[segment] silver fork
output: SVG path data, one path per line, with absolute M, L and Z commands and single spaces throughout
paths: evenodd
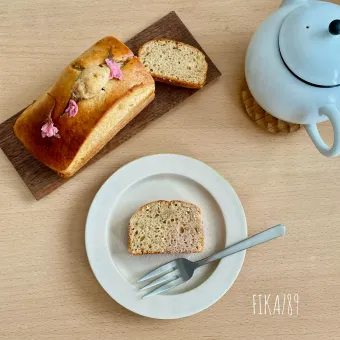
M 192 277 L 194 272 L 197 268 L 209 263 L 244 250 L 269 241 L 284 235 L 286 230 L 285 226 L 279 224 L 260 233 L 234 244 L 215 254 L 198 261 L 193 262 L 184 258 L 180 258 L 172 261 L 162 266 L 140 278 L 137 282 L 140 282 L 154 278 L 164 273 L 164 275 L 156 279 L 145 286 L 140 290 L 145 290 L 161 284 L 164 284 L 144 296 L 143 298 L 153 296 L 159 294 L 177 286 L 187 281 Z

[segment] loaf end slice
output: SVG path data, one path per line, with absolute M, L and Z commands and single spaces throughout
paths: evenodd
M 194 204 L 182 201 L 164 201 L 162 200 L 149 203 L 143 206 L 131 217 L 128 232 L 128 246 L 129 252 L 133 255 L 153 254 L 180 253 L 197 253 L 202 251 L 204 246 L 204 238 L 202 216 L 200 208 Z
M 177 41 L 166 39 L 156 39 L 148 42 L 141 46 L 138 53 L 140 59 L 147 69 L 148 69 L 155 80 L 179 86 L 191 88 L 200 88 L 204 86 L 206 79 L 208 65 L 205 59 L 205 55 L 198 49 L 190 45 Z

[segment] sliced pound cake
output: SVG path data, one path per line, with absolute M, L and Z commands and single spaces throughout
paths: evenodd
M 156 39 L 148 42 L 141 46 L 138 53 L 140 59 L 146 68 L 148 69 L 155 80 L 179 86 L 191 88 L 201 88 L 205 84 L 208 65 L 205 59 L 205 55 L 198 49 L 190 45 L 172 40 L 166 39 Z
M 193 204 L 182 201 L 164 201 L 162 200 L 149 203 L 143 206 L 131 217 L 128 232 L 128 244 L 129 252 L 134 255 L 151 254 L 178 253 L 197 253 L 203 250 L 204 241 L 203 226 L 201 211 L 199 207 Z

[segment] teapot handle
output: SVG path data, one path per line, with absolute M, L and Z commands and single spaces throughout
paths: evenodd
M 319 109 L 319 113 L 328 117 L 332 124 L 333 128 L 334 135 L 334 139 L 333 146 L 329 147 L 323 140 L 319 132 L 316 124 L 308 124 L 304 126 L 317 149 L 318 149 L 320 153 L 327 157 L 334 157 L 340 154 L 340 113 L 338 109 L 333 105 L 328 105 Z

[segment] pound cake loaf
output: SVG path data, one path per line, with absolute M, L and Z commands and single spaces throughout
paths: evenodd
M 149 203 L 143 206 L 131 217 L 128 232 L 128 246 L 129 252 L 133 255 L 175 253 L 197 253 L 203 251 L 204 242 L 204 238 L 202 217 L 200 208 L 194 204 L 182 201 L 165 201 L 161 200 Z
M 58 173 L 61 177 L 70 177 L 92 158 L 105 144 L 154 99 L 155 86 L 153 78 L 140 61 L 125 44 L 113 37 L 106 37 L 95 44 L 78 58 L 68 65 L 54 85 L 44 93 L 20 115 L 14 126 L 14 132 L 31 154 L 40 161 Z
M 138 53 L 140 59 L 150 72 L 155 80 L 178 86 L 198 89 L 203 87 L 206 81 L 206 78 L 208 67 L 204 54 L 196 48 L 190 45 L 180 42 L 168 39 L 154 39 L 141 46 Z

